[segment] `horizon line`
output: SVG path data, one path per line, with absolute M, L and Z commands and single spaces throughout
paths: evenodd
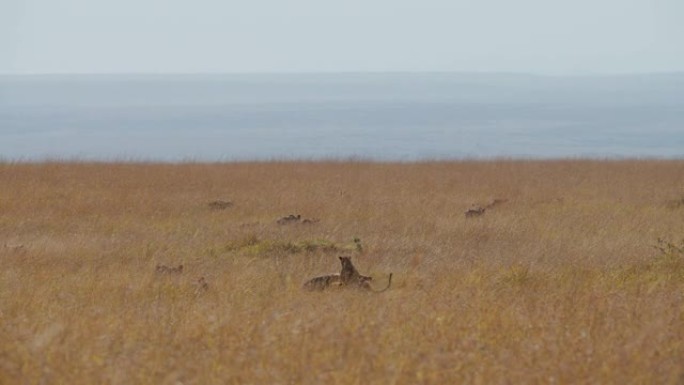
M 0 72 L 0 76 L 7 77 L 56 77 L 61 76 L 65 77 L 76 76 L 203 76 L 241 76 L 272 75 L 279 76 L 288 75 L 292 76 L 301 75 L 471 75 L 480 76 L 485 75 L 541 77 L 614 77 L 680 75 L 684 75 L 684 70 L 654 71 L 614 72 L 566 72 L 502 71 L 474 70 L 452 71 L 447 70 L 441 71 L 414 71 L 408 70 L 376 71 L 372 70 L 368 71 L 253 71 L 228 71 L 220 72 L 216 71 L 196 72 L 148 72 L 144 71 L 134 72 Z

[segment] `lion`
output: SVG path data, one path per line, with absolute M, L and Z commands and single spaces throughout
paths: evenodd
M 353 288 L 376 292 L 383 292 L 391 286 L 392 275 L 390 272 L 388 286 L 381 290 L 374 290 L 369 283 L 373 277 L 361 275 L 351 261 L 351 256 L 340 256 L 339 258 L 342 265 L 341 273 L 337 274 L 332 274 L 313 278 L 303 284 L 303 288 L 310 291 L 322 291 L 331 288 Z

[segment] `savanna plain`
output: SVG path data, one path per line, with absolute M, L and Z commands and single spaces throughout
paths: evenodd
M 154 164 L 66 162 L 0 163 L 0 384 L 668 384 L 684 384 L 684 160 L 561 160 L 553 161 L 493 160 L 477 161 L 390 163 L 355 161 Z M 340 272 L 340 255 L 348 255 L 362 274 L 373 276 L 372 286 L 384 288 L 389 272 L 394 274 L 391 289 L 381 293 L 335 288 L 320 292 L 302 291 L 302 284 L 311 277 Z M 466 217 L 463 212 L 475 206 L 487 207 L 483 214 Z M 301 220 L 279 221 L 290 215 L 301 215 Z

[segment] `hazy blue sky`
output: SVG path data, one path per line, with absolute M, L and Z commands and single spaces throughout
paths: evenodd
M 592 73 L 674 71 L 684 71 L 684 0 L 309 0 L 0 0 L 0 73 L 203 72 L 378 71 L 503 71 L 549 73 Z

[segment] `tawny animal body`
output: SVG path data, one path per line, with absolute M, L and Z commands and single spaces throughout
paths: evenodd
M 340 274 L 332 274 L 330 275 L 320 276 L 311 279 L 304 284 L 304 289 L 311 291 L 321 291 L 333 287 L 339 287 L 341 284 L 341 278 Z
M 341 280 L 342 285 L 359 285 L 372 279 L 372 277 L 364 276 L 360 274 L 351 261 L 351 257 L 347 256 L 339 256 L 342 265 L 342 269 L 340 274 Z

